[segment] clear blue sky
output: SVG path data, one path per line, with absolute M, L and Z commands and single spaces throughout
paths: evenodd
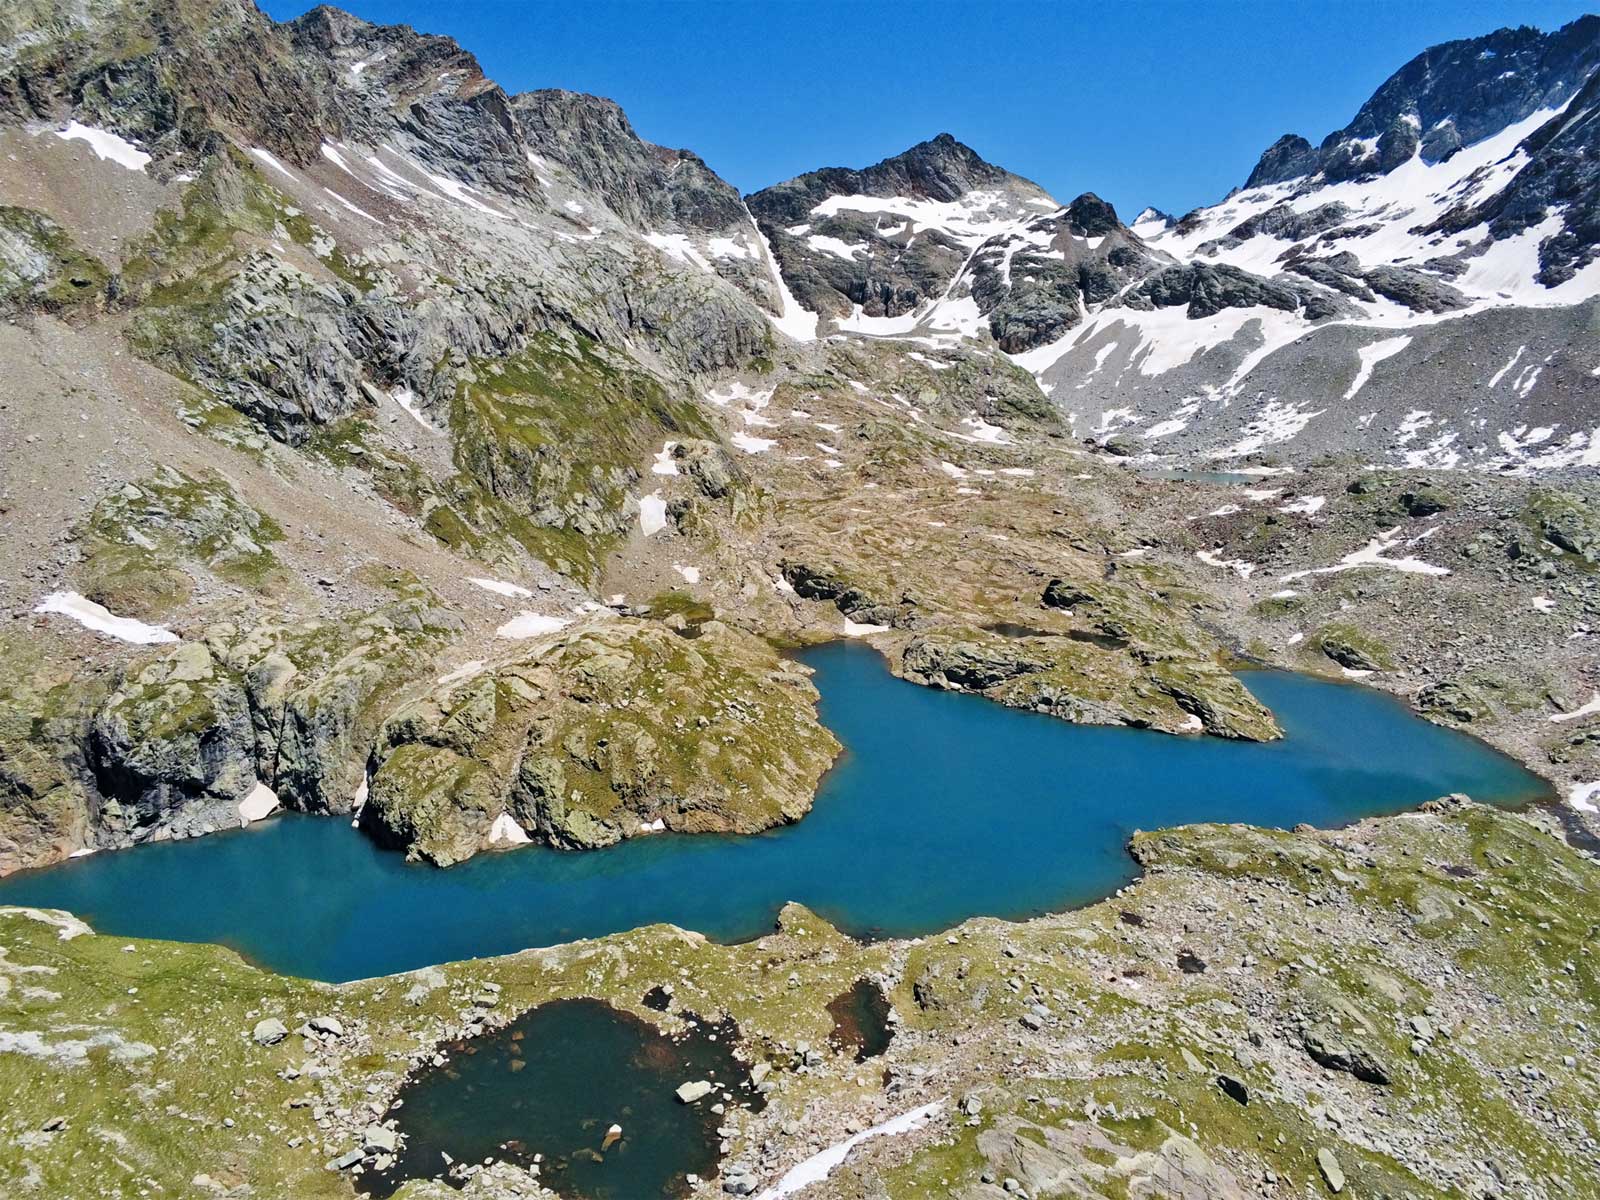
M 1244 180 L 1262 150 L 1283 132 L 1299 132 L 1314 141 L 1344 125 L 1382 80 L 1428 45 L 1522 23 L 1552 30 L 1597 5 L 1559 0 L 1192 0 L 1027 3 L 1014 0 L 743 0 L 568 0 L 528 4 L 511 0 L 350 0 L 344 5 L 365 19 L 451 35 L 476 54 L 488 74 L 511 92 L 554 86 L 606 95 L 622 104 L 642 137 L 694 151 L 744 193 L 821 166 L 865 166 L 946 129 L 992 161 L 1037 181 L 1063 201 L 1094 190 L 1129 218 L 1147 203 L 1178 213 L 1216 200 Z M 271 16 L 286 20 L 313 6 L 304 0 L 260 0 Z

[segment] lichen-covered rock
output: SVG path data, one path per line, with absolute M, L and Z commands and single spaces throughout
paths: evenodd
M 1561 550 L 1577 557 L 1590 567 L 1600 566 L 1600 516 L 1591 504 L 1574 492 L 1544 490 L 1535 494 L 1530 505 L 1530 516 L 1541 537 Z
M 975 1186 L 960 1193 L 961 1200 L 983 1200 L 1018 1192 L 1031 1196 L 1097 1197 L 1118 1195 L 1160 1196 L 1167 1180 L 1181 1180 L 1184 1200 L 1243 1200 L 1244 1195 L 1231 1171 L 1213 1161 L 1195 1142 L 1152 1121 L 1165 1136 L 1156 1149 L 1140 1151 L 1119 1143 L 1096 1123 L 1078 1121 L 1061 1126 L 1043 1125 L 1006 1116 L 977 1137 L 977 1146 L 992 1176 L 1016 1182 L 1016 1187 Z
M 237 806 L 256 783 L 256 748 L 249 701 L 241 680 L 202 643 L 182 642 L 128 673 L 92 720 L 88 745 L 89 761 L 104 799 L 99 822 L 117 837 L 140 840 L 155 829 L 237 823 Z
M 1327 658 L 1344 669 L 1354 671 L 1378 671 L 1388 669 L 1389 657 L 1383 646 L 1374 639 L 1351 627 L 1340 624 L 1326 627 L 1316 634 L 1313 643 Z
M 1484 719 L 1491 711 L 1483 696 L 1469 684 L 1456 680 L 1441 680 L 1422 689 L 1414 698 L 1415 707 L 1421 712 L 1433 719 L 1465 724 Z
M 284 576 L 271 547 L 283 535 L 276 523 L 243 501 L 231 485 L 216 475 L 196 478 L 162 465 L 148 478 L 126 484 L 101 499 L 74 534 L 84 555 L 82 593 L 116 612 L 146 618 L 160 616 L 188 596 L 193 586 L 185 567 L 199 564 L 226 581 L 260 592 Z
M 1122 634 L 1101 631 L 1057 634 L 1032 629 L 1019 636 L 985 630 L 938 627 L 910 637 L 890 666 L 904 678 L 931 686 L 977 692 L 1012 707 L 1045 712 L 1079 724 L 1124 725 L 1173 732 L 1205 732 L 1220 736 L 1268 741 L 1281 735 L 1272 716 L 1233 675 L 1214 662 L 1196 655 L 1133 649 L 1124 627 L 1111 622 Z
M 1302 1043 L 1307 1054 L 1319 1064 L 1328 1069 L 1347 1073 L 1365 1082 L 1387 1086 L 1391 1081 L 1390 1073 L 1374 1052 L 1357 1036 L 1347 1033 L 1329 1021 L 1320 1021 L 1308 1027 L 1302 1034 Z
M 359 821 L 381 844 L 407 850 L 408 855 L 445 867 L 465 859 L 484 846 L 495 817 L 503 810 L 496 779 L 486 765 L 445 747 L 413 743 L 395 747 L 374 777 Z
M 0 205 L 0 314 L 9 315 L 30 310 L 57 314 L 79 310 L 92 310 L 104 304 L 109 274 L 100 262 L 77 248 L 66 231 L 44 214 L 29 209 Z
M 56 861 L 92 844 L 94 815 L 82 749 L 85 732 L 94 708 L 106 691 L 103 681 L 73 665 L 46 661 L 37 648 L 18 636 L 0 636 L 0 874 Z
M 759 639 L 709 620 L 677 633 L 662 623 L 618 619 L 582 627 L 534 645 L 522 656 L 475 678 L 423 698 L 396 714 L 384 727 L 363 824 L 385 843 L 404 845 L 412 856 L 447 865 L 506 837 L 526 834 L 562 847 L 591 848 L 657 828 L 693 832 L 751 832 L 798 819 L 809 809 L 817 783 L 839 748 L 816 718 L 816 692 L 802 667 L 784 659 Z

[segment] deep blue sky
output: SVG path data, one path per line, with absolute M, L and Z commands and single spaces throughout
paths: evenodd
M 1314 141 L 1344 124 L 1387 76 L 1428 45 L 1522 23 L 1552 30 L 1595 6 L 1573 0 L 1253 0 L 1021 3 L 1014 0 L 746 0 L 566 0 L 533 4 L 508 0 L 347 0 L 345 6 L 364 18 L 454 36 L 509 91 L 555 86 L 605 95 L 622 103 L 641 137 L 694 151 L 744 193 L 819 166 L 865 166 L 946 129 L 990 160 L 1039 182 L 1063 202 L 1089 189 L 1112 201 L 1126 219 L 1149 203 L 1176 213 L 1216 200 L 1244 180 L 1262 150 L 1283 132 L 1299 132 Z M 312 7 L 306 0 L 259 0 L 270 15 L 284 20 Z

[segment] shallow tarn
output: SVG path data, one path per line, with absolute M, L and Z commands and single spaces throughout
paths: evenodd
M 834 1023 L 829 1042 L 840 1050 L 853 1054 L 857 1063 L 884 1054 L 892 1041 L 893 1029 L 890 1020 L 891 1004 L 880 986 L 870 979 L 860 979 L 849 989 L 829 1002 L 827 1010 Z
M 893 678 L 879 654 L 860 644 L 836 643 L 805 651 L 821 694 L 821 717 L 847 747 L 803 821 L 757 836 L 655 834 L 600 851 L 562 852 L 535 846 L 485 855 L 447 870 L 407 863 L 351 829 L 348 820 L 286 815 L 240 831 L 95 855 L 0 881 L 0 903 L 66 908 L 110 934 L 224 943 L 281 972 L 337 981 L 555 944 L 666 921 L 729 942 L 766 933 L 784 902 L 797 900 L 853 936 L 922 936 L 979 915 L 1018 919 L 1101 900 L 1135 876 L 1126 843 L 1133 832 L 1212 820 L 1288 828 L 1302 822 L 1329 827 L 1462 791 L 1485 803 L 1517 804 L 1548 795 L 1542 780 L 1479 741 L 1426 722 L 1377 690 L 1274 671 L 1245 672 L 1247 687 L 1278 716 L 1286 738 L 1262 744 L 1116 728 L 1082 727 L 966 695 L 925 688 Z
M 748 1085 L 748 1068 L 734 1056 L 738 1029 L 730 1020 L 714 1024 L 696 1021 L 676 1038 L 599 1000 L 557 1000 L 535 1007 L 497 1031 L 439 1047 L 446 1063 L 422 1068 L 408 1079 L 384 1119 L 394 1119 L 403 1140 L 391 1166 L 358 1177 L 357 1190 L 374 1197 L 387 1197 L 409 1179 L 439 1178 L 458 1186 L 466 1182 L 465 1169 L 491 1160 L 536 1168 L 540 1183 L 562 1195 L 589 1200 L 687 1196 L 687 1175 L 713 1176 L 720 1156 L 717 1128 L 723 1119 L 712 1105 L 763 1107 L 764 1099 Z M 681 1103 L 674 1093 L 682 1083 L 704 1080 L 716 1089 L 696 1103 Z

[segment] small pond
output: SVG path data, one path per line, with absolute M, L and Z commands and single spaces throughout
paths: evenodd
M 386 1198 L 410 1178 L 441 1178 L 455 1185 L 466 1182 L 459 1169 L 491 1159 L 537 1169 L 540 1181 L 562 1195 L 589 1200 L 640 1200 L 687 1195 L 687 1175 L 713 1176 L 719 1157 L 718 1116 L 712 1104 L 762 1106 L 763 1098 L 747 1086 L 748 1068 L 733 1055 L 738 1031 L 732 1022 L 696 1024 L 680 1037 L 671 1037 L 641 1020 L 600 1001 L 579 999 L 541 1004 L 495 1032 L 440 1047 L 446 1062 L 414 1072 L 385 1119 L 393 1118 L 403 1142 L 391 1166 L 359 1177 L 358 1187 L 367 1195 Z M 675 1092 L 683 1083 L 704 1080 L 716 1089 L 695 1103 L 680 1103 Z
M 487 854 L 447 870 L 411 864 L 362 837 L 344 820 L 287 815 L 238 831 L 99 854 L 0 880 L 0 903 L 66 908 L 110 934 L 225 943 L 282 972 L 338 981 L 671 922 L 726 942 L 760 935 L 786 901 L 800 901 L 855 936 L 913 936 L 944 929 L 976 914 L 1020 918 L 1100 900 L 1135 876 L 1125 845 L 1132 831 L 1206 821 L 1329 826 L 1406 809 L 1451 791 L 1515 805 L 1547 794 L 1541 780 L 1477 740 L 1424 722 L 1395 700 L 1371 689 L 1275 671 L 1250 671 L 1241 678 L 1278 717 L 1288 736 L 1268 745 L 1069 724 L 967 695 L 930 690 L 894 678 L 879 655 L 859 643 L 836 643 L 806 651 L 822 695 L 821 716 L 848 749 L 822 784 L 813 812 L 797 824 L 754 837 L 647 835 L 603 851 L 572 853 L 537 847 Z
M 890 1020 L 891 1006 L 881 987 L 871 980 L 862 979 L 827 1005 L 828 1011 L 833 1020 L 830 1042 L 839 1049 L 853 1054 L 858 1062 L 882 1055 L 888 1048 L 893 1036 Z

